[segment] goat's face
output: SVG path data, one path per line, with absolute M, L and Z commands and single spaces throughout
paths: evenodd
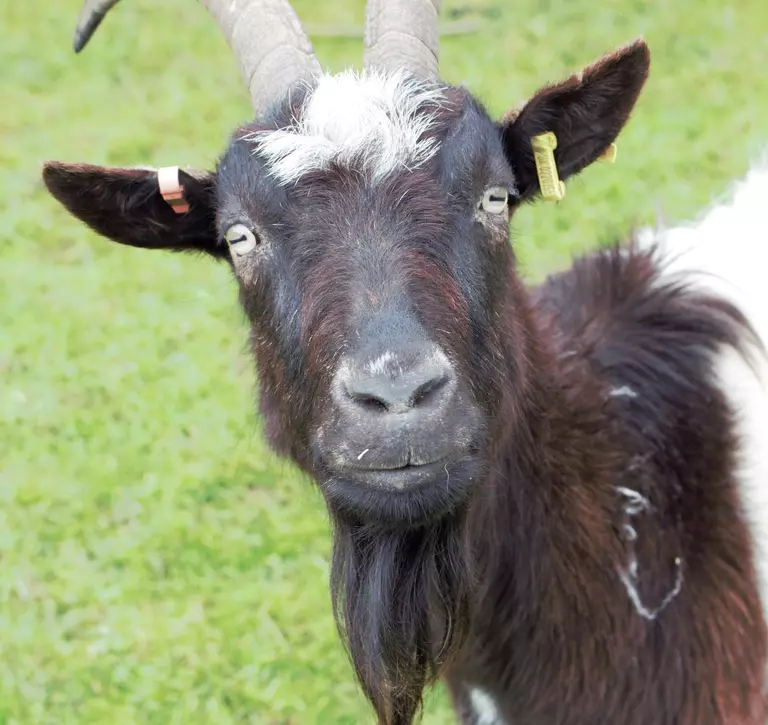
M 503 360 L 492 326 L 504 288 L 511 251 L 507 242 L 508 198 L 516 194 L 514 175 L 505 160 L 498 129 L 465 93 L 448 87 L 423 85 L 400 77 L 365 76 L 324 78 L 298 111 L 292 132 L 280 118 L 277 132 L 263 127 L 242 129 L 218 168 L 219 236 L 231 239 L 231 260 L 253 328 L 253 341 L 259 366 L 262 406 L 273 441 L 311 471 L 333 503 L 369 517 L 414 521 L 437 514 L 459 501 L 478 470 L 483 433 L 499 399 L 499 376 L 491 374 L 490 362 Z M 328 106 L 336 108 L 333 115 L 322 116 Z
M 75 214 L 107 237 L 136 246 L 197 249 L 228 260 L 240 285 L 242 303 L 250 320 L 260 379 L 261 405 L 271 443 L 317 479 L 331 505 L 363 520 L 415 523 L 440 516 L 465 500 L 483 470 L 490 432 L 504 396 L 523 394 L 523 340 L 507 333 L 514 328 L 514 256 L 508 241 L 508 215 L 538 189 L 529 138 L 548 129 L 558 134 L 557 163 L 563 179 L 595 160 L 614 139 L 631 110 L 648 70 L 646 45 L 637 43 L 587 69 L 583 75 L 539 92 L 521 112 L 495 124 L 465 90 L 400 74 L 323 77 L 315 87 L 274 109 L 267 120 L 238 130 L 214 174 L 182 178 L 191 211 L 177 216 L 158 195 L 153 172 L 48 164 L 44 177 L 51 192 Z

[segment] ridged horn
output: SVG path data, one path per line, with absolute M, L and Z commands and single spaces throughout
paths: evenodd
M 249 91 L 255 115 L 259 116 L 284 95 L 287 88 L 299 82 L 310 83 L 320 72 L 320 66 L 310 42 L 288 0 L 200 0 L 219 25 L 237 60 L 241 73 Z M 120 0 L 86 0 L 79 17 L 74 44 L 76 53 L 82 50 L 107 13 Z
M 437 80 L 439 76 L 438 64 L 439 44 L 438 18 L 443 0 L 368 0 L 366 12 L 365 43 L 364 60 L 366 68 L 377 67 L 386 70 L 403 68 L 420 77 Z

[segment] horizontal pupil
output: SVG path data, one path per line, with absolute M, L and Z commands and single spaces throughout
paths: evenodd
M 241 236 L 235 239 L 231 239 L 230 242 L 232 244 L 238 243 L 244 241 L 247 239 L 246 235 L 241 235 Z
M 491 202 L 505 202 L 506 200 L 506 196 L 496 195 L 490 195 L 489 200 Z

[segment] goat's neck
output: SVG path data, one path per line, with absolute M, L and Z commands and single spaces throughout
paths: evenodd
M 482 588 L 490 598 L 495 594 L 506 599 L 506 607 L 530 605 L 533 597 L 552 591 L 561 575 L 588 568 L 591 576 L 615 576 L 613 563 L 620 554 L 614 524 L 616 505 L 616 480 L 626 468 L 625 456 L 614 423 L 605 412 L 605 392 L 586 362 L 577 356 L 563 353 L 555 339 L 553 325 L 535 310 L 528 293 L 519 286 L 515 288 L 508 332 L 524 339 L 524 355 L 508 360 L 509 376 L 524 376 L 523 382 L 510 378 L 509 386 L 522 386 L 523 392 L 510 395 L 490 451 L 488 475 L 478 487 L 469 508 L 469 539 L 478 563 L 476 570 Z

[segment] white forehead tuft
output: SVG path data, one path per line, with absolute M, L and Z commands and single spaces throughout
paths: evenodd
M 271 174 L 284 184 L 294 183 L 307 172 L 326 169 L 333 163 L 341 165 L 357 165 L 369 173 L 374 181 L 379 181 L 395 170 L 417 168 L 437 152 L 440 144 L 433 138 L 425 138 L 425 134 L 434 126 L 436 109 L 444 100 L 442 89 L 437 85 L 417 79 L 401 71 L 387 73 L 371 69 L 359 74 L 350 70 L 336 75 L 323 75 L 304 103 L 298 116 L 289 127 L 273 131 L 257 132 L 244 137 L 255 144 L 255 152 L 266 160 Z

